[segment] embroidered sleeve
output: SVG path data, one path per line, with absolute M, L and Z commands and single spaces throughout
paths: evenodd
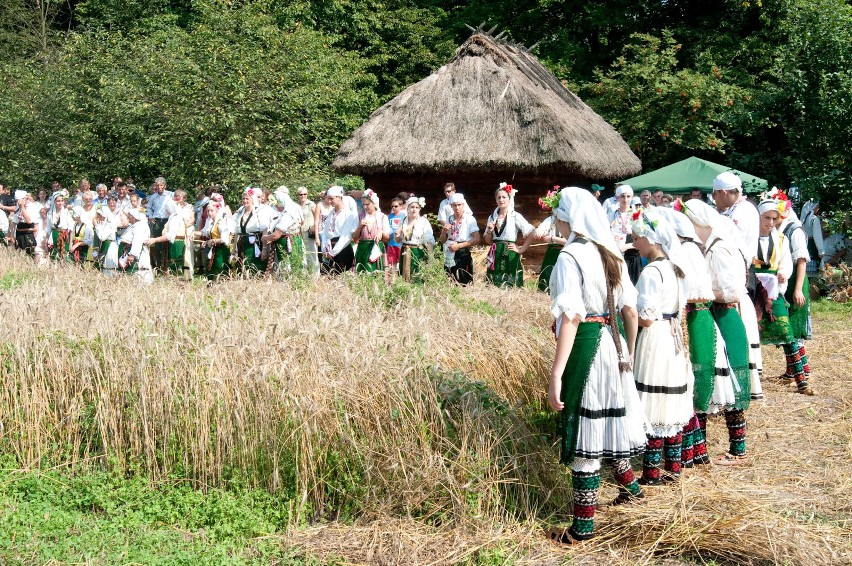
M 526 237 L 535 229 L 520 213 L 514 213 L 516 230 L 520 230 L 523 236 Z
M 619 311 L 627 306 L 636 308 L 638 295 L 637 289 L 630 280 L 625 262 L 621 262 L 621 282 L 618 288 L 614 290 L 616 304 Z

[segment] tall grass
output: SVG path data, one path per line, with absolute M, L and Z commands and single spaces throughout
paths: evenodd
M 566 508 L 568 485 L 548 438 L 523 418 L 544 400 L 544 371 L 553 353 L 545 298 L 525 291 L 499 291 L 482 285 L 463 290 L 449 285 L 437 266 L 421 285 L 387 284 L 369 277 L 284 282 L 232 280 L 209 286 L 162 279 L 145 288 L 131 278 L 109 279 L 68 266 L 39 270 L 9 250 L 0 250 L 0 279 L 10 282 L 0 295 L 5 335 L 0 344 L 0 452 L 13 455 L 20 466 L 30 468 L 66 464 L 74 468 L 93 465 L 146 474 L 153 480 L 184 477 L 203 487 L 238 480 L 288 495 L 297 517 L 370 515 L 391 512 L 440 522 L 532 517 Z

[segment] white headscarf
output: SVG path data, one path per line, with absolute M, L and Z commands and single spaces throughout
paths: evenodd
M 666 217 L 669 222 L 674 228 L 678 236 L 693 240 L 698 241 L 698 237 L 693 224 L 686 215 L 672 208 L 664 207 L 656 207 L 655 212 L 659 213 Z
M 621 185 L 615 189 L 615 196 L 618 197 L 624 194 L 629 193 L 631 196 L 635 193 L 630 185 L 624 184 L 626 185 Z
M 466 201 L 464 195 L 460 193 L 456 192 L 451 195 L 448 200 L 450 205 L 458 203 L 466 203 Z
M 759 203 L 757 208 L 759 215 L 771 210 L 778 212 L 778 201 L 774 199 L 764 199 Z
M 660 245 L 670 260 L 683 271 L 686 264 L 682 254 L 681 244 L 674 227 L 664 213 L 660 213 L 655 209 L 645 209 L 637 213 L 639 217 L 631 223 L 631 231 L 635 237 L 646 237 L 650 243 Z
M 368 198 L 378 209 L 379 205 L 379 198 L 377 194 L 371 189 L 369 188 L 364 191 L 361 198 Z
M 604 210 L 593 194 L 582 188 L 572 186 L 561 189 L 559 203 L 554 212 L 557 218 L 569 224 L 572 232 L 580 234 L 611 252 L 620 259 L 622 255 L 617 246 Z
M 146 213 L 144 209 L 136 208 L 130 208 L 127 212 L 128 215 L 132 216 L 135 220 L 140 221 L 146 221 Z
M 326 193 L 326 197 L 344 197 L 344 191 L 343 187 L 335 185 L 327 189 Z
M 425 197 L 418 197 L 411 195 L 406 202 L 406 208 L 412 204 L 418 204 L 421 208 L 425 207 Z
M 737 228 L 729 218 L 723 216 L 713 207 L 696 199 L 686 202 L 678 201 L 682 212 L 695 224 L 700 226 L 709 227 L 713 236 L 730 242 L 736 244 L 737 240 L 734 236 L 734 232 Z

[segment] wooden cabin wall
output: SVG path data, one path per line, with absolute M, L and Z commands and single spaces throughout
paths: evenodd
M 406 175 L 395 173 L 364 175 L 365 186 L 373 189 L 380 196 L 382 211 L 389 211 L 389 201 L 400 192 L 413 193 L 426 199 L 425 213 L 437 213 L 438 206 L 444 197 L 443 187 L 446 182 L 454 182 L 458 192 L 463 193 L 472 210 L 482 232 L 488 217 L 496 207 L 494 194 L 501 182 L 509 182 L 518 192 L 515 201 L 515 209 L 536 227 L 547 215 L 538 204 L 538 199 L 555 185 L 589 187 L 592 181 L 579 177 L 568 177 L 556 175 L 515 175 L 495 173 L 415 174 Z M 524 264 L 527 269 L 538 270 L 544 253 L 544 246 L 538 246 L 530 249 L 524 257 Z

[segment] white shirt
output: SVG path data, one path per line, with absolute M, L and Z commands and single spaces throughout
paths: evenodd
M 9 220 L 7 215 L 5 211 L 0 210 L 0 231 L 7 233 L 9 230 Z
M 825 248 L 820 218 L 813 214 L 811 214 L 804 220 L 803 227 L 807 237 L 814 240 L 814 244 L 820 257 L 818 258 L 810 258 L 813 260 L 819 260 L 825 253 Z
M 435 240 L 432 227 L 427 218 L 420 216 L 412 224 L 406 215 L 401 225 L 402 236 L 401 243 L 413 246 L 431 245 L 435 245 Z
M 703 302 L 712 301 L 714 297 L 711 275 L 707 261 L 696 243 L 689 241 L 684 241 L 681 246 L 681 259 L 683 263 L 685 277 L 682 284 L 685 301 Z
M 454 215 L 449 218 L 447 223 L 451 225 L 450 229 L 447 233 L 447 239 L 443 246 L 445 260 L 445 264 L 451 267 L 455 265 L 455 252 L 449 250 L 449 244 L 456 243 L 467 242 L 471 240 L 473 234 L 479 232 L 479 229 L 475 219 L 471 214 L 464 214 L 460 220 L 456 220 Z
M 273 217 L 271 207 L 258 205 L 254 207 L 249 214 L 242 206 L 237 211 L 231 218 L 231 232 L 237 234 L 247 234 L 266 233 L 272 222 L 277 218 L 277 213 Z
M 359 224 L 357 212 L 355 212 L 344 205 L 339 212 L 333 208 L 326 219 L 321 240 L 323 252 L 328 252 L 331 256 L 336 256 L 347 246 L 351 243 L 352 235 L 357 228 Z M 330 240 L 338 238 L 337 243 L 333 247 Z
M 681 307 L 681 287 L 679 280 L 674 271 L 672 262 L 666 259 L 649 262 L 640 275 L 636 285 L 638 295 L 637 302 L 637 308 L 639 317 L 646 320 L 663 320 L 663 314 L 675 314 L 679 312 Z
M 736 244 L 741 250 L 747 262 L 751 263 L 757 252 L 757 242 L 759 235 L 759 230 L 760 216 L 755 205 L 746 199 L 742 199 L 722 213 L 724 216 L 728 216 L 734 223 L 738 229 L 738 239 Z
M 496 223 L 499 212 L 496 208 L 489 218 L 487 222 L 494 222 L 495 226 L 491 236 L 493 241 L 514 242 L 517 240 L 519 231 L 525 237 L 529 235 L 535 228 L 517 211 L 511 210 L 508 212 L 504 221 L 504 225 L 498 235 L 498 228 Z
M 720 294 L 723 302 L 730 303 L 739 302 L 739 296 L 744 291 L 746 279 L 746 271 L 740 250 L 735 246 L 721 239 L 716 239 L 712 236 L 708 240 L 706 257 L 711 276 L 713 291 Z
M 301 206 L 291 201 L 285 205 L 283 211 L 277 211 L 278 215 L 277 219 L 272 227 L 271 232 L 277 230 L 285 234 L 300 234 L 303 220 L 303 215 Z
M 618 210 L 619 206 L 618 205 L 618 201 L 617 197 L 613 196 L 606 199 L 602 204 L 602 205 L 607 216 L 609 218 L 612 212 Z

